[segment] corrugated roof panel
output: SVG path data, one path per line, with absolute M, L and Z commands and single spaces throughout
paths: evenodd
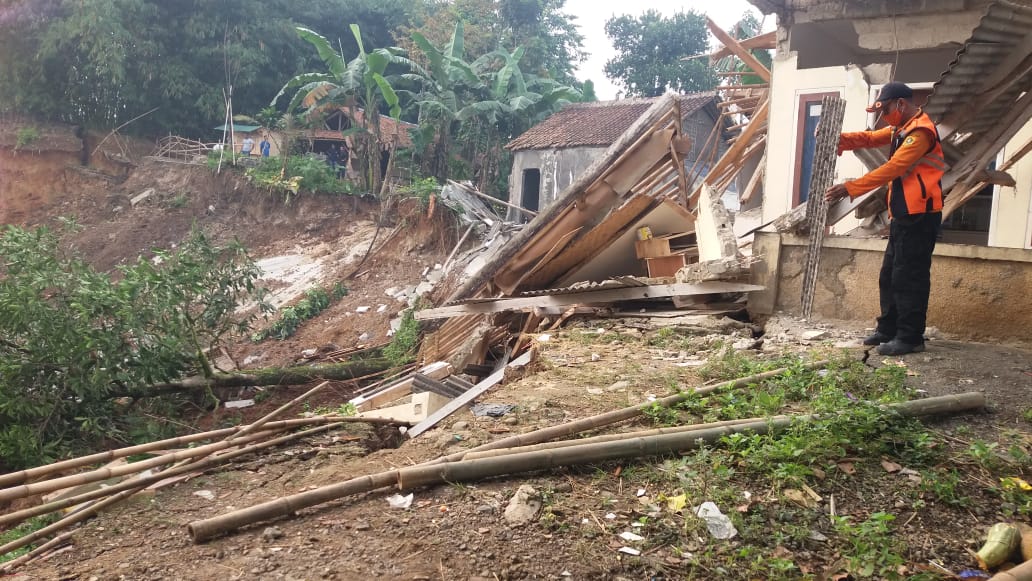
M 608 147 L 653 105 L 657 102 L 659 98 L 642 98 L 592 103 L 577 103 L 569 105 L 513 140 L 505 147 L 510 150 L 551 149 L 578 147 Z M 682 117 L 686 118 L 716 99 L 714 92 L 678 96 Z
M 990 6 L 968 40 L 936 84 L 924 110 L 937 121 L 956 107 L 966 104 L 971 98 L 984 90 L 983 84 L 989 71 L 998 63 L 1010 56 L 1032 28 L 1032 5 L 1005 0 L 999 0 Z M 1026 74 L 1009 88 L 980 109 L 975 117 L 957 129 L 959 133 L 983 133 L 992 129 L 996 123 L 1009 109 L 1021 93 L 1032 88 L 1032 74 Z M 958 149 L 963 150 L 976 140 L 970 138 L 958 145 Z

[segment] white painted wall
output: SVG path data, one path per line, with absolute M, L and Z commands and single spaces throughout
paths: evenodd
M 859 67 L 829 67 L 798 70 L 795 52 L 776 56 L 773 63 L 772 77 L 770 125 L 768 131 L 767 164 L 764 184 L 763 223 L 772 220 L 791 210 L 795 171 L 799 161 L 795 159 L 799 118 L 799 97 L 808 93 L 838 92 L 847 101 L 843 126 L 843 131 L 857 131 L 866 129 L 869 87 Z M 866 169 L 856 157 L 847 152 L 838 160 L 836 182 L 863 176 Z M 853 230 L 859 222 L 849 216 L 836 226 L 835 231 L 841 233 Z
M 1032 248 L 1030 241 L 1032 237 L 1032 155 L 1027 155 L 1007 172 L 1016 179 L 1016 187 L 999 187 L 995 196 L 993 218 L 990 224 L 989 246 L 1013 248 Z M 1018 150 L 1032 138 L 1032 122 L 1023 127 L 1005 147 L 999 159 L 1005 160 Z

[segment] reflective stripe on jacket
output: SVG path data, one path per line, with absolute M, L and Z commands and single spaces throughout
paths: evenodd
M 934 138 L 934 143 L 927 153 L 922 157 L 901 176 L 892 181 L 888 196 L 890 216 L 902 216 L 936 212 L 941 212 L 943 204 L 941 179 L 947 168 L 938 132 L 928 115 L 921 111 L 894 133 L 891 142 L 890 157 L 902 145 L 910 134 L 916 131 L 928 131 Z

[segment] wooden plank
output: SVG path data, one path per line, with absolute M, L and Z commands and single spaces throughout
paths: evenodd
M 707 16 L 707 25 L 716 38 L 729 50 L 736 56 L 758 76 L 768 84 L 771 80 L 771 74 L 769 70 L 753 56 L 749 50 L 745 48 L 736 40 L 719 27 L 714 21 Z
M 986 182 L 979 182 L 966 191 L 958 193 L 952 193 L 947 198 L 943 210 L 943 219 L 948 218 L 955 210 L 985 187 Z M 1032 151 L 1032 137 L 1020 149 L 1008 158 L 1004 164 L 1000 166 L 1000 171 L 1003 172 L 1007 170 Z
M 423 310 L 416 313 L 416 319 L 424 320 L 457 316 L 479 313 L 494 313 L 519 310 L 526 308 L 570 306 L 582 304 L 602 303 L 677 296 L 762 291 L 762 287 L 750 284 L 721 282 L 704 282 L 696 284 L 683 283 L 588 291 L 558 295 L 508 298 Z
M 737 41 L 743 49 L 762 49 L 767 50 L 776 48 L 777 34 L 777 30 L 775 30 L 746 39 Z M 709 55 L 711 65 L 721 59 L 734 55 L 734 53 L 726 46 Z M 687 57 L 690 58 L 698 58 L 696 57 Z
M 762 178 L 765 172 L 767 153 L 765 148 L 763 155 L 758 163 L 758 164 L 746 187 L 740 197 L 740 203 L 744 204 L 750 201 L 762 182 Z
M 349 401 L 359 411 L 364 411 L 372 409 L 411 394 L 414 383 L 413 376 L 408 376 L 373 393 L 357 397 Z M 452 374 L 453 370 L 450 364 L 443 362 L 434 362 L 422 368 L 417 372 L 431 379 L 439 380 Z
M 407 431 L 406 435 L 410 438 L 415 438 L 458 410 L 471 403 L 490 388 L 500 383 L 504 378 L 507 369 L 521 367 L 532 362 L 536 355 L 536 350 L 531 349 L 506 366 L 499 369 L 461 395 L 453 400 Z

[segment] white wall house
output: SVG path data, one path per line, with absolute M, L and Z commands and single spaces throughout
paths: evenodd
M 815 0 L 751 0 L 761 11 L 778 15 L 778 42 L 772 69 L 771 103 L 762 217 L 764 223 L 782 215 L 806 199 L 815 123 L 819 120 L 821 97 L 832 94 L 847 100 L 843 131 L 865 130 L 874 119 L 865 110 L 883 83 L 893 80 L 911 84 L 919 100 L 927 99 L 944 74 L 967 74 L 956 67 L 959 51 L 967 51 L 971 57 L 982 44 L 1019 43 L 1032 27 L 1032 6 L 1005 0 L 930 0 L 923 2 L 852 0 L 832 3 Z M 1027 249 L 1032 248 L 1032 155 L 1028 155 L 1007 172 L 1016 179 L 1016 187 L 989 186 L 956 211 L 944 227 L 944 242 Z M 867 171 L 864 165 L 849 151 L 837 161 L 837 182 L 855 178 Z M 1000 152 L 997 166 L 1032 139 L 1032 123 L 1021 129 Z M 844 234 L 854 229 L 860 222 L 851 216 L 836 224 L 834 232 Z M 970 81 L 972 97 L 980 91 L 977 76 Z M 1032 75 L 1017 84 L 1028 90 Z M 992 58 L 983 65 L 991 71 Z

